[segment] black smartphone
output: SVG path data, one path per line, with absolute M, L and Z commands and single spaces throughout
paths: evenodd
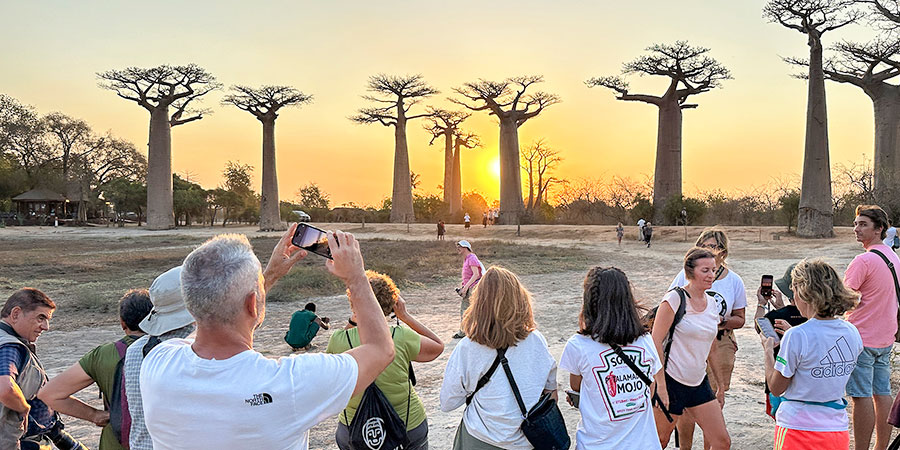
M 580 394 L 581 393 L 573 390 L 567 389 L 565 392 L 567 396 L 567 397 L 571 403 L 576 409 L 579 408 Z
M 763 275 L 761 281 L 761 295 L 766 298 L 770 298 L 773 294 L 772 285 L 773 287 L 773 279 L 774 279 L 773 275 Z
M 328 234 L 326 231 L 305 223 L 299 223 L 292 238 L 292 244 L 300 248 L 327 258 L 333 260 L 328 243 Z
M 756 318 L 756 323 L 759 328 L 761 332 L 764 336 L 774 338 L 777 345 L 780 341 L 780 336 L 776 332 L 774 327 L 769 319 L 764 317 Z

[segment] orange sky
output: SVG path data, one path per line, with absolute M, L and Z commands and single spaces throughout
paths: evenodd
M 396 2 L 265 2 L 263 6 L 241 2 L 154 2 L 152 6 L 133 2 L 16 2 L 2 5 L 0 91 L 36 107 L 41 114 L 57 110 L 86 120 L 99 132 L 109 130 L 146 151 L 149 114 L 140 107 L 97 87 L 96 72 L 129 66 L 198 63 L 225 84 L 284 84 L 315 96 L 314 104 L 282 111 L 276 129 L 281 199 L 294 199 L 299 187 L 313 181 L 331 195 L 332 203 L 376 204 L 390 194 L 393 151 L 393 131 L 380 125 L 355 125 L 346 118 L 362 105 L 369 74 L 420 74 L 442 92 L 425 104 L 450 108 L 445 97 L 464 81 L 543 73 L 547 81 L 539 88 L 557 94 L 564 100 L 520 128 L 519 137 L 523 147 L 542 137 L 565 157 L 557 174 L 568 179 L 625 176 L 640 178 L 653 172 L 656 134 L 656 108 L 650 105 L 616 101 L 610 91 L 583 85 L 589 77 L 617 74 L 623 63 L 641 54 L 646 45 L 684 40 L 713 49 L 711 54 L 730 69 L 734 77 L 721 88 L 691 99 L 701 107 L 683 114 L 684 187 L 687 194 L 710 189 L 745 190 L 801 173 L 806 97 L 805 82 L 788 77 L 792 70 L 779 57 L 807 54 L 806 37 L 760 18 L 763 1 L 711 2 L 702 0 L 625 2 L 515 1 Z M 256 167 L 256 190 L 261 163 L 261 125 L 248 113 L 219 104 L 224 92 L 210 93 L 203 104 L 216 112 L 202 120 L 173 129 L 174 171 L 192 173 L 205 188 L 217 185 L 227 160 L 238 160 Z M 874 145 L 871 101 L 855 86 L 827 84 L 832 165 L 870 159 Z M 475 113 L 464 127 L 480 134 L 485 147 L 463 152 L 463 190 L 477 190 L 489 198 L 498 198 L 497 176 L 490 166 L 497 158 L 498 126 L 486 113 Z M 430 147 L 421 121 L 410 124 L 408 136 L 412 171 L 421 174 L 422 190 L 435 193 L 442 180 L 442 143 Z M 632 91 L 659 95 L 667 84 L 663 79 L 631 77 Z M 826 45 L 841 39 L 867 40 L 874 34 L 862 26 L 825 34 Z

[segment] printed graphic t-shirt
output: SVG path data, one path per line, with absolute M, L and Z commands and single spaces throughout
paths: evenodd
M 98 346 L 87 353 L 79 360 L 79 364 L 84 371 L 98 386 L 105 398 L 110 398 L 113 389 L 115 370 L 120 358 L 114 342 Z M 124 449 L 116 437 L 111 425 L 107 424 L 102 429 L 99 446 L 101 450 L 113 450 Z M 137 339 L 133 336 L 124 336 L 123 341 L 128 347 Z
M 858 306 L 847 314 L 847 320 L 857 328 L 865 346 L 872 348 L 882 348 L 893 345 L 897 326 L 897 318 L 898 301 L 891 273 L 886 263 L 877 254 L 867 251 L 853 258 L 846 270 L 844 280 L 846 286 L 860 293 L 861 297 Z M 880 243 L 871 246 L 867 250 L 876 249 L 886 256 L 895 266 L 895 270 L 900 269 L 900 259 L 895 252 L 886 246 Z
M 706 375 L 706 363 L 712 343 L 716 336 L 720 316 L 718 315 L 719 305 L 711 296 L 706 295 L 706 310 L 693 312 L 689 298 L 683 319 L 676 325 L 667 365 L 666 372 L 677 381 L 687 386 L 699 386 Z M 663 297 L 663 302 L 668 302 L 673 311 L 677 311 L 681 301 L 679 294 L 675 291 L 670 291 Z
M 351 355 L 305 354 L 272 360 L 253 350 L 248 350 L 224 360 L 203 359 L 195 354 L 189 340 L 172 339 L 158 345 L 144 360 L 141 367 L 140 384 L 146 423 L 155 450 L 195 448 L 288 449 L 308 450 L 308 434 L 311 427 L 339 413 L 351 398 L 357 380 L 359 366 Z
M 858 330 L 851 324 L 840 319 L 826 320 L 810 319 L 803 324 L 789 329 L 783 336 L 774 368 L 784 376 L 793 379 L 782 396 L 786 399 L 819 402 L 839 401 L 843 397 L 846 384 L 855 367 L 857 359 L 864 346 Z M 783 428 L 808 431 L 844 431 L 848 429 L 848 417 L 846 409 L 836 409 L 825 406 L 807 404 L 796 401 L 781 402 L 776 414 L 776 423 Z
M 717 312 L 721 318 L 726 318 L 732 315 L 733 309 L 745 309 L 747 305 L 747 301 L 745 285 L 741 277 L 733 271 L 729 269 L 726 276 L 714 281 L 711 288 L 707 292 L 716 302 L 718 307 Z M 683 268 L 672 282 L 669 288 L 670 290 L 676 287 L 683 287 L 687 285 L 687 281 Z
M 581 418 L 577 428 L 576 450 L 596 449 L 643 450 L 660 449 L 650 400 L 651 391 L 609 345 L 595 341 L 588 336 L 577 334 L 569 339 L 562 354 L 559 367 L 573 374 L 582 376 L 579 407 Z M 650 334 L 646 334 L 621 349 L 651 379 L 662 367 Z

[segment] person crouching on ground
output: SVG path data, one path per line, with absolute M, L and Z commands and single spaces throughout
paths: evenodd
M 409 440 L 406 450 L 424 450 L 428 448 L 428 425 L 424 405 L 413 388 L 410 373 L 412 369 L 411 362 L 431 362 L 443 352 L 444 344 L 429 328 L 420 322 L 408 312 L 405 302 L 391 278 L 386 275 L 371 271 L 366 271 L 366 275 L 385 318 L 389 320 L 391 313 L 395 313 L 397 319 L 410 327 L 390 326 L 395 352 L 394 361 L 376 378 L 375 383 L 385 396 L 401 419 L 405 422 Z M 350 318 L 347 328 L 332 333 L 325 353 L 342 353 L 359 346 L 359 331 L 356 326 L 357 322 L 355 315 Z M 340 416 L 335 436 L 338 447 L 342 450 L 350 450 L 350 425 L 354 419 L 358 407 L 362 398 L 361 394 L 352 398 Z
M 557 365 L 542 334 L 537 331 L 533 316 L 531 295 L 512 272 L 496 266 L 489 269 L 474 291 L 472 303 L 464 316 L 463 327 L 467 335 L 454 349 L 448 361 L 440 393 L 440 409 L 449 412 L 467 403 L 467 397 L 471 397 L 471 402 L 466 407 L 454 440 L 453 450 L 533 449 L 521 430 L 522 414 L 503 369 L 497 370 L 480 390 L 476 389 L 480 379 L 498 356 L 498 350 L 503 349 L 526 410 L 530 410 L 545 392 L 550 392 L 556 398 L 556 381 Z
M 657 402 L 654 409 L 656 424 L 661 446 L 666 447 L 671 435 L 681 416 L 687 410 L 703 431 L 704 439 L 714 450 L 729 449 L 731 443 L 722 412 L 725 391 L 723 383 L 717 383 L 719 389 L 714 393 L 710 386 L 706 361 L 718 359 L 718 346 L 714 344 L 720 320 L 718 303 L 705 292 L 711 288 L 717 269 L 716 255 L 708 249 L 693 247 L 684 257 L 683 268 L 688 282 L 680 293 L 677 289 L 667 292 L 658 308 L 652 331 L 652 336 L 658 353 L 664 359 L 663 370 L 656 375 L 657 391 L 663 405 L 675 419 L 671 423 Z M 675 326 L 669 355 L 664 354 L 663 342 L 667 337 L 682 300 L 684 293 L 685 315 Z M 716 365 L 711 365 L 711 373 L 717 380 L 721 379 Z
M 460 309 L 460 329 L 457 333 L 453 335 L 453 339 L 460 339 L 466 336 L 462 329 L 462 321 L 464 313 L 468 309 L 470 296 L 475 286 L 480 280 L 484 274 L 484 266 L 472 250 L 471 244 L 467 240 L 462 240 L 457 242 L 456 248 L 459 255 L 463 256 L 462 279 L 460 287 L 456 288 L 456 293 L 462 298 Z
M 288 330 L 284 337 L 285 342 L 295 351 L 303 349 L 308 350 L 311 342 L 320 329 L 328 330 L 330 319 L 326 317 L 319 318 L 316 314 L 316 304 L 311 302 L 306 304 L 303 310 L 295 311 L 292 315 Z
M 616 268 L 593 267 L 588 273 L 583 284 L 583 303 L 579 321 L 579 332 L 569 339 L 563 351 L 559 367 L 570 372 L 569 380 L 572 390 L 579 392 L 580 401 L 578 406 L 581 416 L 576 435 L 576 449 L 581 450 L 593 449 L 640 450 L 660 449 L 651 403 L 651 386 L 638 378 L 636 374 L 618 355 L 613 346 L 618 347 L 650 381 L 663 366 L 652 339 L 643 326 L 629 281 L 623 272 Z M 622 387 L 610 380 L 627 380 L 628 389 Z M 599 386 L 597 380 L 603 380 Z
M 855 306 L 859 295 L 845 287 L 835 270 L 822 260 L 803 260 L 792 270 L 792 287 L 795 305 L 808 321 L 786 331 L 781 341 L 778 356 L 774 358 L 775 339 L 761 335 L 765 358 L 766 380 L 773 396 L 781 398 L 772 402 L 776 410 L 775 450 L 809 449 L 834 450 L 849 448 L 849 421 L 843 394 L 858 356 L 863 350 L 863 340 L 855 326 L 837 317 Z
M 196 341 L 173 339 L 160 344 L 145 358 L 141 371 L 141 386 L 146 423 L 156 449 L 192 448 L 289 449 L 308 449 L 309 428 L 341 412 L 354 394 L 361 394 L 394 359 L 394 346 L 382 313 L 366 277 L 358 242 L 350 233 L 328 232 L 328 244 L 333 260 L 326 260 L 325 267 L 345 283 L 350 292 L 350 305 L 357 318 L 360 346 L 340 355 L 304 353 L 278 359 L 267 358 L 253 349 L 254 332 L 265 319 L 267 280 L 246 236 L 230 234 L 216 236 L 193 251 L 184 260 L 181 281 L 185 304 L 197 323 Z M 282 236 L 266 272 L 283 276 L 306 252 L 290 244 L 296 223 Z M 274 263 L 280 270 L 269 271 Z
M 145 333 L 139 329 L 139 324 L 150 312 L 153 307 L 147 289 L 136 289 L 128 292 L 120 299 L 118 307 L 120 324 L 125 336 L 116 341 L 100 345 L 84 355 L 78 362 L 52 379 L 40 390 L 38 397 L 57 412 L 89 421 L 102 428 L 99 446 L 99 450 L 122 450 L 128 447 L 130 427 L 130 420 L 125 423 L 119 418 L 116 424 L 110 423 L 110 403 L 115 399 L 121 404 L 123 400 L 116 390 L 125 388 L 121 385 L 122 375 L 121 369 L 117 370 L 125 356 L 127 348 Z M 93 384 L 96 383 L 104 401 L 104 410 L 97 409 L 72 396 Z M 122 414 L 121 410 L 117 409 L 117 414 Z

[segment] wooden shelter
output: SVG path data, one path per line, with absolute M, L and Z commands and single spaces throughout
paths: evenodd
M 38 188 L 30 190 L 11 199 L 16 205 L 16 210 L 20 217 L 25 218 L 40 216 L 56 216 L 62 218 L 66 216 L 68 203 L 68 199 L 63 195 L 51 190 Z

